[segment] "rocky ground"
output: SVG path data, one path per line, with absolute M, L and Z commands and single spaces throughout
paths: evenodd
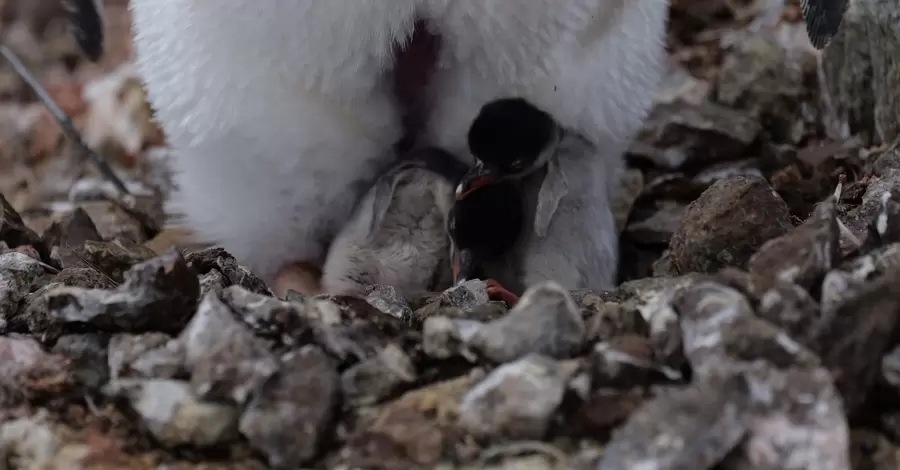
M 886 45 L 877 28 L 861 28 L 852 17 L 821 68 L 799 21 L 799 6 L 777 0 L 673 0 L 670 34 L 671 67 L 657 106 L 631 152 L 617 213 L 622 224 L 622 285 L 615 291 L 563 291 L 551 284 L 533 287 L 513 310 L 489 300 L 480 280 L 423 298 L 400 299 L 390 287 L 375 287 L 367 297 L 273 298 L 266 285 L 219 248 L 183 250 L 177 233 L 161 230 L 160 200 L 169 189 L 161 133 L 154 127 L 139 84 L 128 66 L 128 18 L 123 1 L 108 1 L 110 51 L 99 66 L 81 60 L 56 0 L 0 0 L 1 37 L 23 57 L 86 136 L 126 177 L 134 198 L 125 201 L 66 140 L 33 94 L 6 64 L 0 65 L 0 426 L 0 468 L 20 469 L 506 468 L 527 469 L 896 469 L 900 464 L 900 154 L 889 78 L 900 76 L 875 53 L 858 54 L 853 38 Z

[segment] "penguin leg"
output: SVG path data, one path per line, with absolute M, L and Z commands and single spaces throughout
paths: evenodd
M 495 280 L 491 279 L 486 279 L 485 283 L 487 287 L 487 291 L 490 299 L 504 301 L 510 308 L 516 305 L 519 299 L 519 297 L 508 290 Z
M 284 298 L 290 289 L 306 296 L 312 296 L 321 293 L 321 272 L 317 266 L 307 263 L 294 263 L 283 266 L 276 274 L 273 289 L 275 293 L 278 297 Z

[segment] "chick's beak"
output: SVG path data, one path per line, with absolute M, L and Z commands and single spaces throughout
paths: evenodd
M 474 277 L 476 266 L 475 259 L 471 251 L 466 249 L 460 250 L 455 248 L 453 255 L 453 285 L 459 285 Z
M 462 200 L 472 192 L 489 184 L 497 179 L 495 173 L 491 170 L 485 168 L 483 164 L 478 163 L 466 173 L 456 188 L 456 200 Z

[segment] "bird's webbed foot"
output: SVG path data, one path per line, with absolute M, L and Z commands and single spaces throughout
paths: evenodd
M 505 302 L 510 308 L 516 305 L 519 299 L 519 297 L 508 290 L 495 280 L 491 279 L 487 279 L 485 282 L 489 298 L 493 300 L 499 300 Z
M 311 296 L 319 294 L 321 290 L 321 271 L 315 266 L 309 263 L 301 263 L 287 264 L 279 270 L 276 276 L 273 288 L 276 295 L 283 298 L 287 295 L 288 290 L 293 290 L 306 296 Z

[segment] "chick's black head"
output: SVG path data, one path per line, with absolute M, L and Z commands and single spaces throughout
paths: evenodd
M 497 257 L 509 250 L 517 240 L 522 230 L 524 219 L 521 196 L 515 182 L 498 182 L 483 187 L 473 192 L 464 199 L 456 201 L 450 211 L 448 218 L 448 230 L 458 250 L 470 250 L 480 259 L 485 260 Z
M 554 139 L 557 128 L 557 124 L 553 117 L 522 98 L 504 98 L 495 100 L 483 106 L 470 128 L 468 135 L 468 143 L 471 153 L 486 166 L 499 173 L 508 174 L 523 173 L 532 168 L 542 153 Z

